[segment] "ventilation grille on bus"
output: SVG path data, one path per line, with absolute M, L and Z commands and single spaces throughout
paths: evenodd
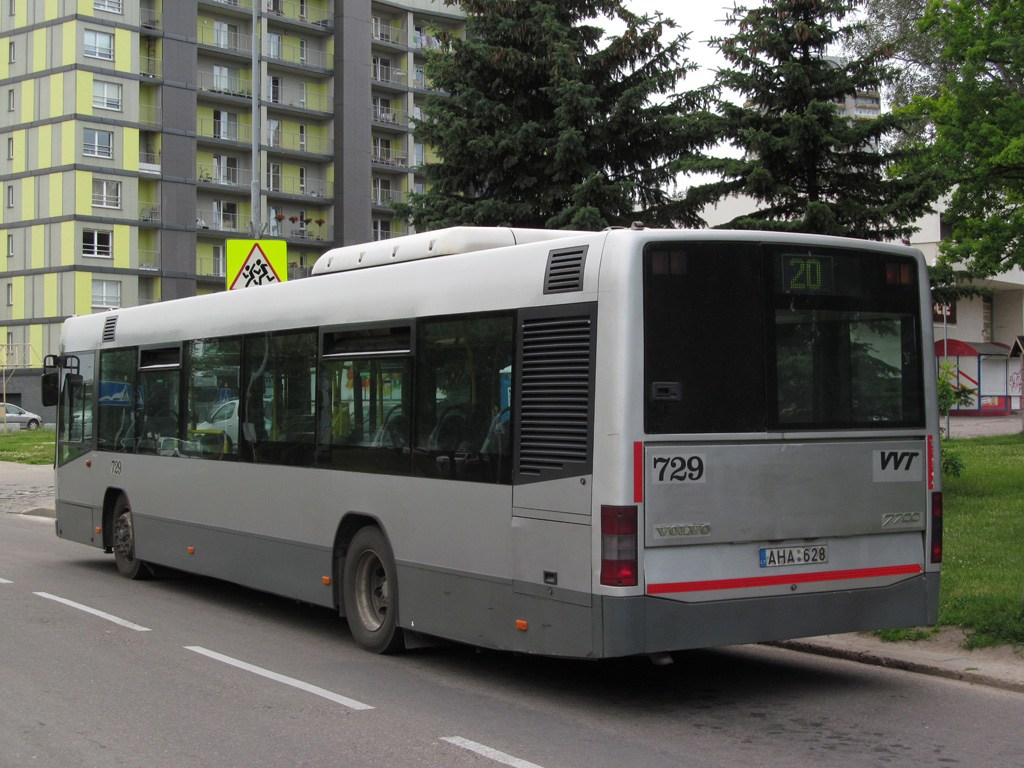
M 591 388 L 593 316 L 565 316 L 523 320 L 520 375 L 519 453 L 518 474 L 526 476 L 553 476 L 587 473 L 592 398 Z
M 103 342 L 111 342 L 115 340 L 115 332 L 118 315 L 113 315 L 105 318 L 102 338 Z
M 544 289 L 545 294 L 581 291 L 583 287 L 584 266 L 587 250 L 586 246 L 579 248 L 556 250 L 549 253 L 545 276 Z

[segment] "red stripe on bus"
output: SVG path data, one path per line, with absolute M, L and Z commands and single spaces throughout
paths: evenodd
M 774 586 L 798 583 L 811 583 L 837 580 L 861 579 L 902 575 L 915 575 L 922 572 L 922 566 L 915 564 L 810 573 L 765 576 L 707 581 L 654 584 L 648 585 L 647 594 L 663 594 L 683 592 L 693 592 Z
M 635 442 L 633 447 L 634 471 L 634 503 L 638 504 L 643 502 L 644 462 L 643 455 L 643 442 Z

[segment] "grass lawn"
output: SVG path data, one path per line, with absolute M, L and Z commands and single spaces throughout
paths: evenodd
M 1024 434 L 947 441 L 948 445 L 962 460 L 964 467 L 959 477 L 943 477 L 944 547 L 939 620 L 941 624 L 957 625 L 968 632 L 968 647 L 978 647 L 1002 643 L 1024 643 L 1024 475 Z
M 54 459 L 55 431 L 46 429 L 0 432 L 0 461 L 16 462 L 20 463 L 41 465 L 52 464 Z

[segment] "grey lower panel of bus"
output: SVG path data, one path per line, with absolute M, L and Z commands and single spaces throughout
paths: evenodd
M 603 598 L 605 656 L 620 656 L 768 641 L 836 633 L 935 624 L 938 619 L 939 573 L 931 573 L 903 581 L 890 587 L 704 603 L 685 603 L 653 597 Z
M 57 535 L 69 540 L 94 546 L 101 546 L 101 540 L 94 530 L 102 524 L 96 519 L 98 517 L 91 506 L 71 503 L 64 501 L 56 501 L 56 525 Z
M 135 512 L 134 521 L 137 556 L 144 561 L 241 584 L 256 589 L 327 607 L 334 607 L 333 589 L 330 583 L 324 584 L 324 577 L 332 577 L 332 547 L 315 546 L 159 518 L 141 515 Z
M 614 657 L 812 636 L 829 633 L 932 624 L 938 620 L 938 573 L 919 576 L 888 587 L 702 603 L 687 603 L 646 596 L 620 598 L 596 595 L 584 602 L 579 594 L 544 597 L 505 581 L 398 564 L 400 624 L 405 628 L 479 646 L 536 654 L 585 658 Z M 517 628 L 516 620 L 526 622 L 526 629 Z

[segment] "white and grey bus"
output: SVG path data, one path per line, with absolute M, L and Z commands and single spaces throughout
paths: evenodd
M 346 617 L 357 645 L 377 653 L 440 638 L 491 648 L 568 657 L 610 657 L 936 622 L 941 554 L 941 503 L 931 309 L 925 265 L 918 250 L 863 241 L 753 232 L 646 230 L 638 227 L 595 233 L 458 228 L 331 250 L 320 258 L 309 279 L 70 318 L 42 380 L 46 397 L 59 402 L 56 535 L 111 551 L 122 575 L 139 579 L 159 566 L 210 576 L 336 610 Z

